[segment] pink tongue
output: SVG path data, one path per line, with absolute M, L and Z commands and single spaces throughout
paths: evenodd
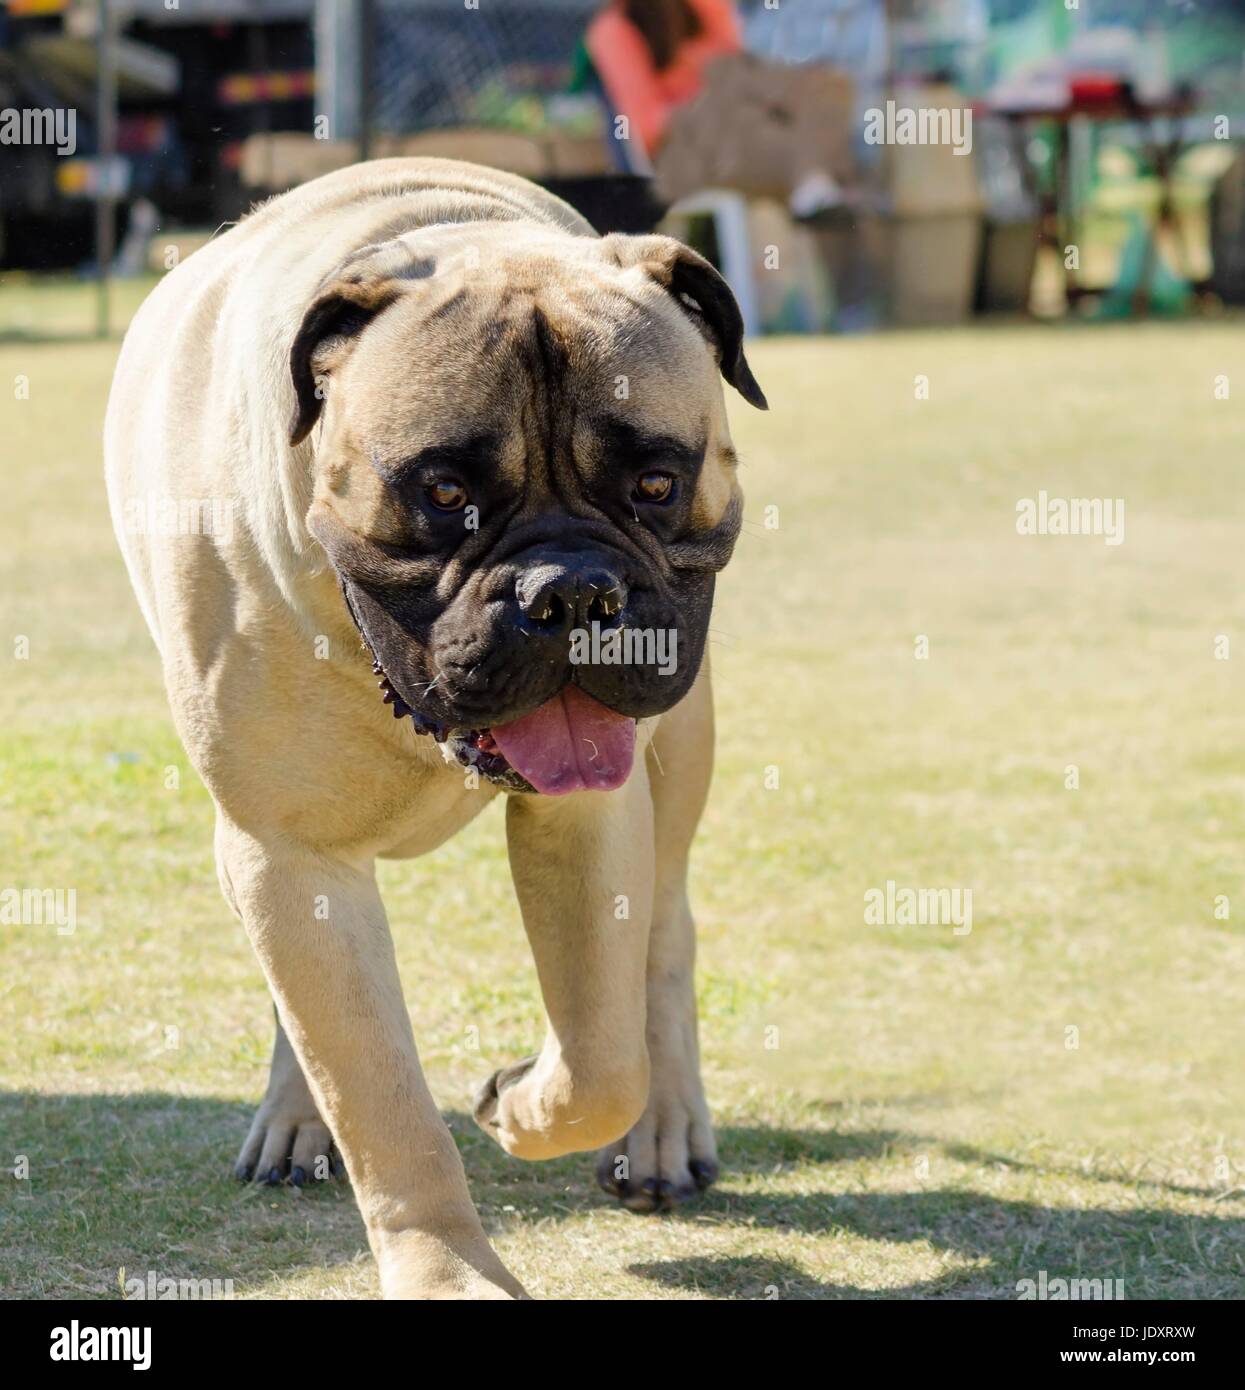
M 570 686 L 528 715 L 507 724 L 492 726 L 492 736 L 507 761 L 539 792 L 556 796 L 582 789 L 613 790 L 626 781 L 633 763 L 636 721 L 612 711 L 576 687 Z

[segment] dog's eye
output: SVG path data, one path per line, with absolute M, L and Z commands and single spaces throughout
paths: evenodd
M 675 478 L 666 472 L 652 471 L 641 475 L 636 484 L 633 494 L 635 500 L 651 503 L 662 503 L 668 501 L 674 492 Z
M 461 484 L 448 480 L 442 480 L 428 486 L 425 490 L 425 494 L 433 507 L 440 511 L 451 512 L 462 510 L 467 503 L 468 497 L 466 490 Z

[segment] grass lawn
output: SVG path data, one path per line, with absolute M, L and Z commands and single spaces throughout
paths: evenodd
M 621 1212 L 593 1186 L 590 1155 L 531 1166 L 504 1156 L 466 1117 L 472 1088 L 493 1068 L 531 1051 L 541 1032 L 539 992 L 508 879 L 499 806 L 432 860 L 381 866 L 416 1035 L 434 1092 L 451 1119 L 485 1223 L 509 1266 L 536 1296 L 611 1298 L 1010 1298 L 1024 1277 L 1120 1278 L 1128 1298 L 1239 1295 L 1245 1270 L 1245 1112 L 1240 1049 L 1245 998 L 1245 586 L 1241 321 L 1103 327 L 1009 326 L 758 344 L 751 355 L 772 412 L 732 404 L 750 518 L 714 616 L 720 763 L 695 865 L 703 1047 L 725 1170 L 720 1187 L 686 1211 L 660 1219 Z M 0 1167 L 30 1174 L 0 1181 L 0 1297 L 117 1297 L 117 1272 L 229 1279 L 245 1298 L 369 1297 L 377 1281 L 349 1190 L 242 1189 L 226 1175 L 265 1080 L 272 1016 L 258 968 L 214 881 L 211 805 L 172 733 L 157 663 L 111 536 L 101 479 L 100 426 L 116 344 L 0 342 L 0 672 L 0 885 L 75 890 L 78 927 L 0 925 Z M 1016 534 L 1016 501 L 1048 495 L 1125 498 L 1125 541 Z M 865 893 L 886 885 L 972 888 L 972 928 L 865 924 Z M 41 289 L 0 285 L 0 323 L 39 325 Z M 49 324 L 90 323 L 89 292 L 48 290 Z M 1214 377 L 1237 368 L 1230 401 L 1214 399 Z

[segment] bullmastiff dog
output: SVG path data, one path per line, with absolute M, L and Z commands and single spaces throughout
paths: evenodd
M 113 520 L 143 613 L 159 648 L 176 727 L 216 806 L 215 854 L 223 894 L 246 928 L 275 1000 L 278 1028 L 268 1088 L 236 1165 L 242 1179 L 303 1183 L 345 1164 L 389 1298 L 519 1298 L 525 1292 L 492 1250 L 469 1195 L 461 1159 L 422 1076 L 374 861 L 430 853 L 502 795 L 512 873 L 549 1020 L 541 1051 L 493 1074 L 475 1097 L 475 1120 L 510 1154 L 530 1160 L 598 1149 L 600 1181 L 628 1207 L 657 1210 L 690 1197 L 718 1172 L 699 1068 L 686 862 L 710 778 L 714 731 L 705 645 L 716 574 L 728 561 L 740 526 L 741 496 L 719 374 L 756 407 L 766 403 L 744 357 L 740 314 L 728 287 L 706 260 L 666 236 L 600 236 L 566 204 L 516 176 L 436 159 L 386 159 L 335 172 L 266 203 L 169 273 L 135 318 L 120 355 L 106 417 L 106 473 Z

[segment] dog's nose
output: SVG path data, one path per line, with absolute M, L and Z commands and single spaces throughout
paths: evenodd
M 588 628 L 594 621 L 603 626 L 612 625 L 626 602 L 626 587 L 621 578 L 603 567 L 577 568 L 559 564 L 546 564 L 524 572 L 516 581 L 516 596 L 521 611 L 531 624 L 549 635 L 562 636 L 577 628 Z

